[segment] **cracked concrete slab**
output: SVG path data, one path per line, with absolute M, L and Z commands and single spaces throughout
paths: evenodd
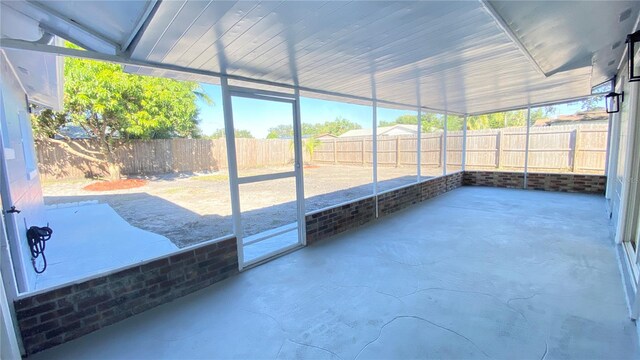
M 203 290 L 36 355 L 34 359 L 210 358 L 261 359 L 477 358 L 510 359 L 640 359 L 634 323 L 629 320 L 603 198 L 599 196 L 488 188 L 460 188 L 437 198 L 275 260 Z

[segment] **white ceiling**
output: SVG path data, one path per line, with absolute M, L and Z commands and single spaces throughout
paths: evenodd
M 613 76 L 624 49 L 624 35 L 633 31 L 640 9 L 640 2 L 579 1 L 497 1 L 488 3 L 475 1 L 405 1 L 264 1 L 163 1 L 159 3 L 81 1 L 79 2 L 38 2 L 39 9 L 48 8 L 60 17 L 77 24 L 99 39 L 94 42 L 85 33 L 83 39 L 95 49 L 111 42 L 127 50 L 125 55 L 137 60 L 231 75 L 368 98 L 375 92 L 377 99 L 412 105 L 420 102 L 422 106 L 461 113 L 477 113 L 589 95 L 591 87 Z M 171 71 L 127 67 L 129 71 L 169 76 Z M 138 29 L 154 4 L 155 9 L 139 33 Z M 16 7 L 27 13 L 33 12 L 21 0 Z M 136 41 L 127 46 L 137 32 Z M 198 76 L 186 76 L 191 79 L 203 79 Z M 41 15 L 39 21 L 49 23 Z
M 52 54 L 36 53 L 7 49 L 3 49 L 17 76 L 31 102 L 58 110 L 62 109 L 62 89 L 63 85 L 62 60 Z M 34 40 L 40 39 L 42 34 L 38 29 L 38 23 L 32 19 L 10 8 L 5 7 L 4 3 L 0 6 L 2 17 L 0 24 L 0 33 L 2 37 L 23 38 Z

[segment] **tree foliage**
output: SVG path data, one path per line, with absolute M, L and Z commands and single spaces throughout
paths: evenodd
M 350 130 L 363 128 L 358 124 L 342 117 L 336 117 L 336 120 L 316 124 L 302 123 L 302 136 L 317 136 L 327 134 L 338 136 L 343 134 Z M 288 138 L 293 138 L 293 125 L 279 125 L 269 129 L 267 139 Z
M 467 122 L 467 130 L 492 129 L 497 128 L 526 126 L 527 110 L 517 110 L 519 111 L 502 112 L 468 117 Z M 437 113 L 426 113 L 421 115 L 421 120 L 422 132 L 435 132 L 444 130 L 444 115 Z M 417 125 L 417 115 L 408 115 L 402 115 L 392 121 L 381 121 L 379 126 L 390 126 L 398 124 L 402 124 Z M 464 125 L 464 117 L 450 114 L 447 117 L 447 129 L 451 131 L 463 130 Z M 532 111 L 532 123 L 551 114 L 552 108 L 537 108 Z
M 236 129 L 235 131 L 234 129 L 235 137 L 238 138 L 254 138 L 254 137 L 249 130 L 240 129 Z M 215 130 L 212 134 L 208 136 L 208 138 L 213 139 L 225 138 L 225 131 L 224 127 L 219 129 Z
M 593 96 L 586 99 L 581 102 L 581 109 L 586 111 L 590 111 L 598 109 L 603 107 L 603 102 L 604 98 L 603 94 L 598 96 Z
M 67 138 L 63 142 L 54 138 L 69 151 L 90 161 L 108 166 L 109 172 L 112 178 L 119 178 L 119 164 L 116 163 L 115 152 L 128 139 L 154 139 L 178 137 L 199 137 L 197 100 L 199 96 L 211 104 L 210 99 L 202 92 L 199 84 L 162 78 L 135 75 L 125 73 L 120 65 L 76 58 L 65 58 L 64 111 L 57 113 L 47 110 L 34 117 L 33 126 L 37 136 L 50 138 L 66 136 L 59 131 L 63 125 L 73 125 L 81 127 L 85 133 L 97 140 L 99 151 L 94 151 L 83 147 Z

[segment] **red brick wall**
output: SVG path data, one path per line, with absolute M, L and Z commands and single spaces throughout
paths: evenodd
M 232 238 L 209 244 L 140 265 L 136 265 L 120 271 L 79 283 L 19 299 L 14 304 L 26 354 L 29 355 L 79 337 L 139 313 L 203 288 L 238 273 L 236 238 Z
M 561 174 L 551 174 L 527 173 L 527 189 L 543 190 L 548 191 L 574 192 L 598 194 L 604 194 L 606 189 L 606 176 L 600 175 Z
M 376 200 L 378 205 L 378 216 L 382 217 L 403 209 L 419 202 L 424 201 L 462 186 L 463 173 L 459 172 L 450 175 L 429 179 L 422 182 L 379 194 L 377 198 L 373 196 L 350 203 L 312 213 L 306 216 L 307 244 L 312 244 L 318 241 L 360 226 L 376 218 Z
M 564 174 L 556 173 L 527 173 L 526 189 L 551 191 L 572 192 L 599 194 L 604 194 L 606 187 L 606 176 L 598 175 Z M 489 171 L 465 171 L 463 183 L 466 186 L 485 186 L 515 188 L 525 188 L 524 173 Z
M 465 171 L 464 174 L 463 185 L 468 186 L 487 186 L 494 187 L 517 188 L 524 189 L 524 173 L 489 171 Z

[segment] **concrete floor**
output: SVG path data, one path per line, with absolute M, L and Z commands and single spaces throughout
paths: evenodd
M 352 359 L 379 358 L 392 359 L 422 358 L 577 359 L 639 359 L 635 324 L 629 320 L 602 196 L 501 189 L 464 187 L 376 222 L 275 260 L 193 294 L 32 357 L 38 359 L 234 358 L 239 359 L 297 358 Z

